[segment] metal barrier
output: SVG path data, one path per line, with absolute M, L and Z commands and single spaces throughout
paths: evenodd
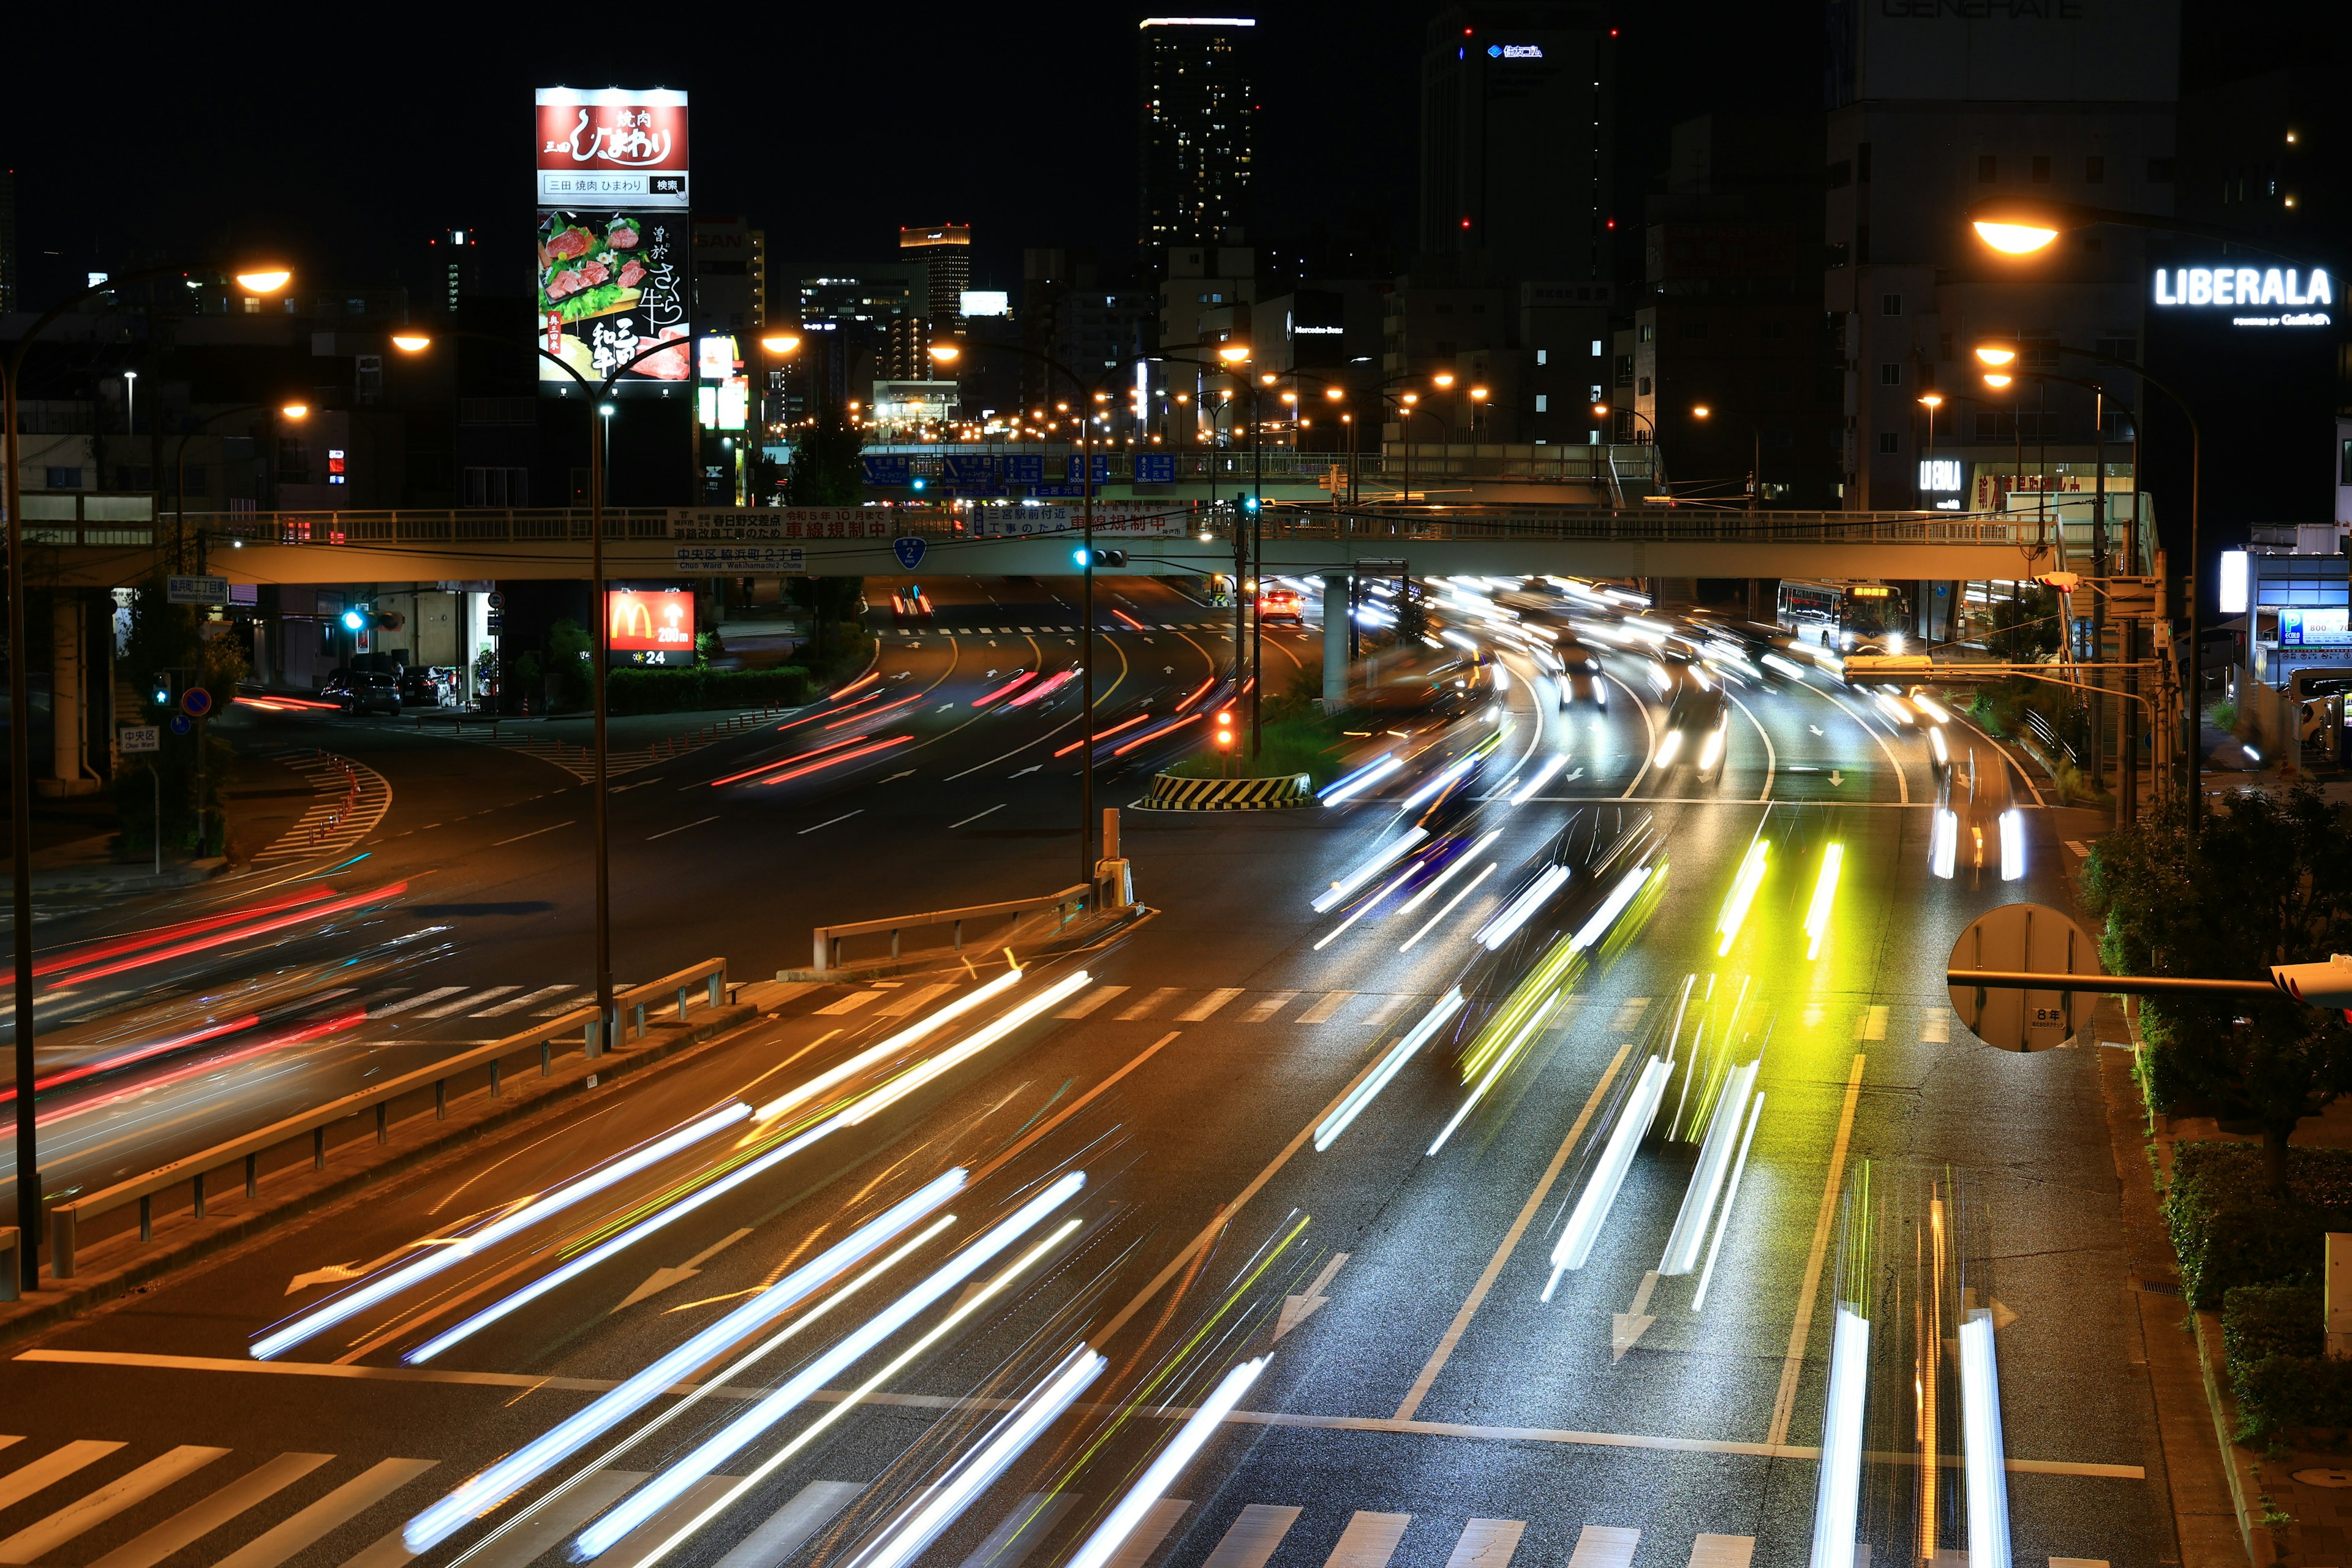
M 901 952 L 901 931 L 942 924 L 950 928 L 952 949 L 961 951 L 965 922 L 995 918 L 1018 918 L 1021 914 L 1048 909 L 1064 909 L 1066 922 L 1091 901 L 1096 889 L 1077 884 L 1050 894 L 1029 899 L 814 928 L 814 973 L 825 974 L 841 966 L 840 943 L 845 937 L 886 933 L 890 937 L 890 958 L 897 961 Z
M 206 1218 L 208 1175 L 241 1163 L 246 1197 L 257 1198 L 262 1157 L 308 1135 L 313 1171 L 326 1168 L 329 1126 L 373 1109 L 375 1142 L 389 1142 L 391 1104 L 404 1096 L 431 1088 L 436 1121 L 447 1118 L 450 1080 L 486 1067 L 489 1096 L 500 1097 L 501 1063 L 506 1057 L 536 1048 L 541 1077 L 552 1074 L 555 1041 L 583 1026 L 583 1055 L 592 1059 L 600 1055 L 593 1005 L 573 1010 L 537 1026 L 376 1085 L 49 1209 L 48 1217 L 52 1278 L 62 1280 L 76 1278 L 78 1236 L 85 1223 L 136 1202 L 141 1241 L 152 1241 L 154 1196 L 184 1184 L 190 1188 L 194 1217 Z M 640 1038 L 646 1029 L 646 1007 L 675 994 L 678 1022 L 686 1021 L 690 996 L 700 988 L 713 1009 L 722 1005 L 726 996 L 725 960 L 714 959 L 614 994 L 625 1014 L 633 1013 Z

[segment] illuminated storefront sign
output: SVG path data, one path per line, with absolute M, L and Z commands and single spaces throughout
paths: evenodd
M 1922 459 L 1918 466 L 1918 489 L 1929 492 L 1959 492 L 1964 487 L 1961 461 L 1950 458 Z
M 1496 44 L 1488 46 L 1487 52 L 1490 58 L 1507 59 L 1540 59 L 1545 58 L 1541 46 L 1531 44 Z
M 2159 268 L 2154 271 L 2151 302 L 2158 307 L 2232 310 L 2232 325 L 2306 327 L 2332 325 L 2330 314 L 2309 307 L 2333 305 L 2333 282 L 2325 268 L 2313 268 L 2305 279 L 2300 268 L 2238 267 Z M 2278 306 L 2280 314 L 2256 314 Z
M 610 590 L 606 593 L 609 647 L 616 652 L 692 650 L 695 645 L 694 598 L 689 591 Z

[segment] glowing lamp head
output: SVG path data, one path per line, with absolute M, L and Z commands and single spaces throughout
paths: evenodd
M 1468 389 L 1468 395 L 1475 401 L 1485 401 L 1489 395 L 1489 389 L 1483 386 L 1475 386 Z
M 1996 368 L 2009 365 L 2017 358 L 2018 351 L 2014 344 L 1996 340 L 1989 340 L 1976 345 L 1972 353 L 1981 364 Z
M 781 356 L 793 354 L 801 344 L 801 336 L 795 331 L 778 331 L 763 335 L 761 341 L 763 348 L 771 354 Z
M 1595 403 L 1592 406 L 1591 412 L 1597 417 L 1608 416 L 1611 407 L 1604 403 Z
M 357 631 L 362 629 L 365 625 L 365 618 L 358 610 L 348 610 L 341 616 L 341 622 L 348 630 Z
M 1921 395 L 1917 400 L 1922 405 L 1931 409 L 1940 407 L 1945 400 L 1940 394 L 1930 392 Z
M 289 420 L 300 420 L 306 417 L 310 412 L 309 405 L 298 402 L 290 402 L 282 405 L 279 410 L 282 416 Z
M 1990 388 L 1999 390 L 2006 388 L 2011 384 L 2014 378 L 2008 374 L 1997 372 L 1987 372 L 1982 376 L 1983 383 Z
M 2037 224 L 1978 220 L 1972 226 L 1980 239 L 1989 247 L 2004 254 L 2020 256 L 2032 254 L 2045 248 L 2056 239 L 2059 230 Z
M 1335 403 L 1343 400 L 1346 395 L 1344 389 L 1334 386 L 1326 388 L 1325 395 L 1328 399 Z
M 1711 416 L 1712 411 L 1710 406 L 1702 405 L 1693 406 L 1691 413 L 1693 417 L 1703 420 Z
M 1450 388 L 1454 384 L 1456 378 L 1453 373 L 1442 372 L 1432 376 L 1433 384 L 1442 389 Z
M 390 341 L 396 349 L 408 353 L 416 353 L 424 352 L 431 346 L 432 339 L 428 334 L 412 331 L 404 331 L 392 334 Z
M 1406 393 L 1402 395 L 1401 402 L 1409 408 L 1416 405 L 1420 399 L 1420 395 L 1416 393 Z
M 961 345 L 951 341 L 940 341 L 929 345 L 928 351 L 930 358 L 936 363 L 941 364 L 951 364 L 960 359 L 963 351 Z
M 272 266 L 262 266 L 236 273 L 236 282 L 250 294 L 260 295 L 273 294 L 287 287 L 293 275 L 289 269 Z
M 1235 342 L 1223 345 L 1217 350 L 1218 358 L 1230 365 L 1237 365 L 1246 362 L 1251 355 L 1247 344 Z

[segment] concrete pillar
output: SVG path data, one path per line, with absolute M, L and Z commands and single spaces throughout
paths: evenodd
M 86 690 L 87 679 L 84 627 L 85 605 L 79 592 L 59 588 L 52 595 L 53 667 L 52 670 L 53 778 L 37 781 L 39 794 L 55 797 L 95 793 L 100 785 L 97 777 L 85 777 Z
M 1349 680 L 1349 616 L 1348 611 L 1351 574 L 1331 572 L 1323 577 L 1323 698 L 1326 713 L 1338 713 L 1347 706 Z

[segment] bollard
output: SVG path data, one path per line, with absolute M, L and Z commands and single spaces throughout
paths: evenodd
M 709 1005 L 715 1008 L 724 1005 L 724 975 L 723 970 L 713 972 L 709 977 Z
M 603 1053 L 601 1018 L 592 1018 L 586 1022 L 583 1044 L 583 1056 L 589 1059 L 599 1058 Z
M 637 1039 L 644 1040 L 647 1028 L 647 1005 L 641 1001 L 634 1004 L 634 1015 L 635 1035 Z
M 689 991 L 688 987 L 680 986 L 677 993 L 677 1019 L 682 1025 L 687 1021 Z
M 551 1075 L 552 1068 L 552 1040 L 543 1038 L 540 1044 L 541 1058 L 541 1071 L 543 1078 Z

